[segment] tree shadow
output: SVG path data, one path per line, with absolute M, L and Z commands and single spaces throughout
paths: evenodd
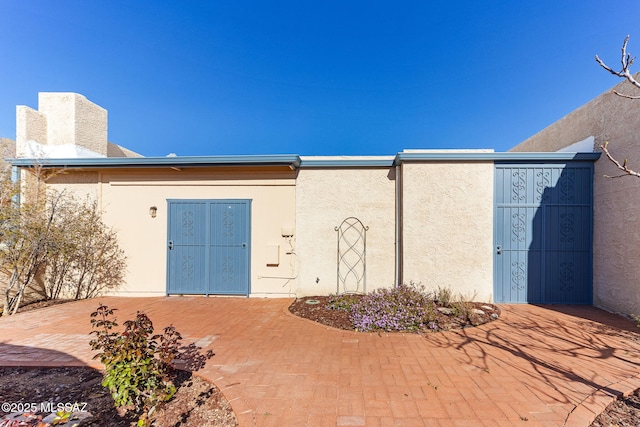
M 213 384 L 209 383 L 207 389 L 198 393 L 193 402 L 193 407 L 185 409 L 184 411 L 177 416 L 178 420 L 173 426 L 176 427 L 188 424 L 191 414 L 198 408 L 206 404 L 208 399 L 216 392 L 216 388 Z M 189 371 L 179 370 L 176 376 L 176 385 L 178 388 L 191 386 L 193 381 L 193 373 Z
M 16 345 L 0 342 L 0 367 L 49 367 L 72 366 L 78 367 L 87 366 L 85 362 L 67 353 L 40 347 Z
M 529 196 L 533 205 L 518 210 L 528 212 L 527 216 L 533 211 L 530 235 L 527 236 L 527 302 L 537 304 L 592 304 L 592 167 L 591 163 L 573 162 L 534 170 L 535 191 Z
M 624 391 L 617 384 L 624 379 L 636 377 L 640 371 L 640 335 L 632 322 L 590 306 L 554 306 L 515 305 L 501 307 L 503 318 L 480 327 L 429 336 L 429 341 L 442 348 L 454 348 L 461 352 L 455 356 L 461 364 L 473 366 L 484 372 L 500 372 L 520 379 L 525 386 L 536 393 L 541 399 L 576 405 L 596 391 L 619 397 Z
M 99 426 L 128 427 L 137 420 L 133 410 L 124 414 L 115 408 L 113 400 L 107 388 L 102 385 L 103 371 L 88 366 L 81 360 L 66 353 L 39 347 L 23 346 L 0 342 L 0 402 L 15 403 L 15 409 L 21 409 L 12 412 L 27 412 L 19 404 L 47 402 L 60 403 L 86 403 L 83 409 L 91 413 L 92 417 L 81 421 L 81 426 Z M 189 405 L 181 403 L 174 408 L 181 410 L 172 417 L 180 420 L 174 425 L 182 425 L 188 422 L 192 414 L 197 408 L 207 404 L 207 400 L 217 391 L 216 386 L 206 381 L 207 385 L 203 390 L 192 396 L 187 390 L 193 385 L 193 373 L 187 370 L 177 369 L 174 383 L 178 391 L 185 389 L 188 396 L 192 397 Z M 180 362 L 186 368 L 198 368 L 206 362 L 204 356 L 194 353 L 193 346 L 186 346 L 187 350 Z M 0 422 L 7 413 L 0 411 Z M 37 409 L 36 413 L 43 412 Z
M 22 412 L 32 412 L 45 416 L 58 409 L 59 404 L 70 404 L 72 410 L 78 410 L 75 415 L 84 418 L 87 412 L 93 416 L 82 420 L 81 426 L 100 426 L 106 423 L 114 427 L 129 426 L 134 419 L 130 417 L 122 416 L 118 413 L 108 390 L 102 386 L 103 372 L 87 365 L 80 360 L 66 353 L 43 348 L 0 343 L 0 401 L 14 406 L 3 407 L 0 413 L 0 420 L 9 413 Z M 25 404 L 36 405 L 27 407 L 21 406 Z M 55 407 L 49 406 L 50 402 Z

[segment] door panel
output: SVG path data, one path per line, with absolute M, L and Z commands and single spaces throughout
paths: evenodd
M 222 294 L 249 295 L 249 272 L 250 200 L 169 200 L 167 260 L 167 294 L 181 293 L 190 294 Z
M 593 164 L 577 162 L 568 164 L 528 165 L 522 164 L 515 165 L 497 164 L 495 178 L 495 253 L 494 257 L 495 277 L 495 301 L 508 303 L 543 303 L 590 304 L 592 296 L 591 284 L 592 224 L 592 186 Z
M 211 271 L 210 292 L 218 294 L 232 294 L 244 289 L 244 284 L 248 282 L 248 238 L 247 215 L 248 211 L 244 202 L 211 203 L 210 210 L 212 223 L 210 241 L 210 261 Z
M 201 202 L 189 202 L 191 203 L 169 204 L 169 220 L 168 265 L 168 281 L 171 293 L 205 293 L 207 284 L 205 273 L 206 257 L 206 204 Z

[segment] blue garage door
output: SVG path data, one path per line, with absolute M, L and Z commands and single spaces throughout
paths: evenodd
M 250 200 L 168 200 L 167 294 L 205 294 L 249 295 Z
M 494 257 L 495 301 L 507 303 L 592 304 L 592 237 L 593 163 L 584 162 L 561 164 L 497 164 L 495 171 L 495 253 Z

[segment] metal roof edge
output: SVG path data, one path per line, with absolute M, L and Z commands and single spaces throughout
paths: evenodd
M 360 167 L 388 168 L 393 166 L 394 162 L 394 158 L 378 159 L 355 159 L 301 159 L 300 168 L 337 168 Z
M 240 156 L 199 156 L 153 157 L 121 157 L 99 158 L 47 158 L 43 159 L 31 158 L 20 158 L 6 159 L 12 166 L 27 167 L 39 166 L 47 168 L 97 168 L 176 167 L 236 166 L 259 165 L 268 166 L 285 165 L 294 168 L 298 168 L 300 164 L 300 155 L 238 155 Z
M 495 162 L 500 161 L 569 161 L 573 160 L 594 161 L 600 157 L 601 153 L 597 152 L 588 153 L 566 152 L 466 152 L 453 152 L 449 153 L 443 152 L 426 152 L 422 153 L 414 152 L 399 152 L 394 161 L 394 166 L 404 162 L 421 161 L 491 161 Z
M 476 161 L 499 162 L 544 161 L 595 161 L 601 156 L 600 152 L 587 153 L 565 152 L 398 152 L 395 157 L 368 158 L 363 156 L 362 158 L 301 158 L 298 154 L 275 155 L 200 156 L 156 157 L 44 158 L 21 158 L 5 159 L 11 165 L 19 167 L 30 167 L 39 166 L 47 168 L 126 168 L 155 167 L 196 167 L 219 166 L 246 166 L 250 165 L 267 166 L 290 166 L 293 170 L 301 167 L 308 168 L 325 168 L 358 167 L 386 168 L 408 162 L 443 161 Z

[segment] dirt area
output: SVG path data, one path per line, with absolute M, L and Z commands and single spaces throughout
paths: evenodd
M 25 408 L 24 404 L 36 404 L 39 409 L 48 409 L 47 403 L 77 405 L 81 416 L 86 411 L 92 416 L 83 420 L 78 425 L 84 427 L 95 426 L 127 427 L 135 424 L 135 419 L 120 415 L 114 407 L 113 402 L 106 388 L 101 385 L 102 375 L 100 371 L 86 367 L 44 368 L 12 368 L 0 367 L 0 400 L 3 404 L 0 416 L 8 415 L 5 409 L 18 409 L 20 413 Z M 154 426 L 159 427 L 182 426 L 211 426 L 234 427 L 238 425 L 236 417 L 227 401 L 215 385 L 187 372 L 181 372 L 178 378 L 178 391 L 162 412 L 156 414 Z M 38 410 L 36 414 L 49 415 Z M 65 425 L 74 425 L 72 421 Z M 10 407 L 4 407 L 8 402 Z
M 626 398 L 621 398 L 612 403 L 606 408 L 604 412 L 599 415 L 589 427 L 635 427 L 640 426 L 640 388 Z
M 14 368 L 0 367 L 0 402 L 17 403 L 38 403 L 44 402 L 86 404 L 83 409 L 91 413 L 92 417 L 82 420 L 78 427 L 100 426 L 129 427 L 134 420 L 119 415 L 115 408 L 107 390 L 101 386 L 102 375 L 100 371 L 85 367 L 49 368 Z M 154 425 L 158 427 L 193 426 L 217 426 L 226 427 L 237 426 L 237 420 L 229 404 L 216 386 L 194 375 L 183 373 L 179 378 L 179 387 L 175 397 L 168 404 L 163 412 L 158 414 Z M 345 311 L 325 309 L 328 297 L 310 297 L 297 300 L 289 308 L 293 314 L 322 324 L 340 329 L 354 330 Z M 640 426 L 640 389 L 630 396 L 619 399 L 608 406 L 604 412 L 597 417 L 590 427 L 615 427 Z M 499 313 L 499 308 L 490 304 L 474 303 L 473 307 L 484 312 L 464 321 L 456 317 L 439 312 L 437 320 L 440 331 L 470 327 L 492 321 Z M 58 301 L 30 304 L 19 311 L 27 311 L 63 302 Z M 318 304 L 306 304 L 309 299 L 317 300 Z M 0 411 L 0 416 L 6 415 L 6 411 Z
M 14 404 L 12 408 L 0 408 L 0 426 L 4 427 L 1 420 L 9 412 L 22 412 L 26 404 L 36 403 L 39 409 L 48 408 L 46 401 L 56 404 L 78 404 L 79 409 L 90 413 L 91 417 L 80 420 L 78 427 L 95 427 L 99 426 L 128 427 L 135 424 L 136 420 L 119 414 L 107 389 L 101 385 L 103 372 L 87 367 L 41 368 L 22 368 L 0 367 L 0 403 Z M 236 427 L 238 423 L 230 405 L 217 387 L 211 383 L 191 373 L 180 371 L 177 380 L 178 389 L 173 399 L 169 401 L 163 411 L 157 414 L 153 425 L 157 427 L 196 426 L 209 426 Z M 63 303 L 69 300 L 56 300 L 32 303 L 19 308 L 20 313 Z M 39 410 L 35 413 L 44 417 L 49 414 Z M 36 425 L 37 418 L 32 418 L 33 424 L 19 424 L 22 425 Z M 74 421 L 62 425 L 75 425 Z

